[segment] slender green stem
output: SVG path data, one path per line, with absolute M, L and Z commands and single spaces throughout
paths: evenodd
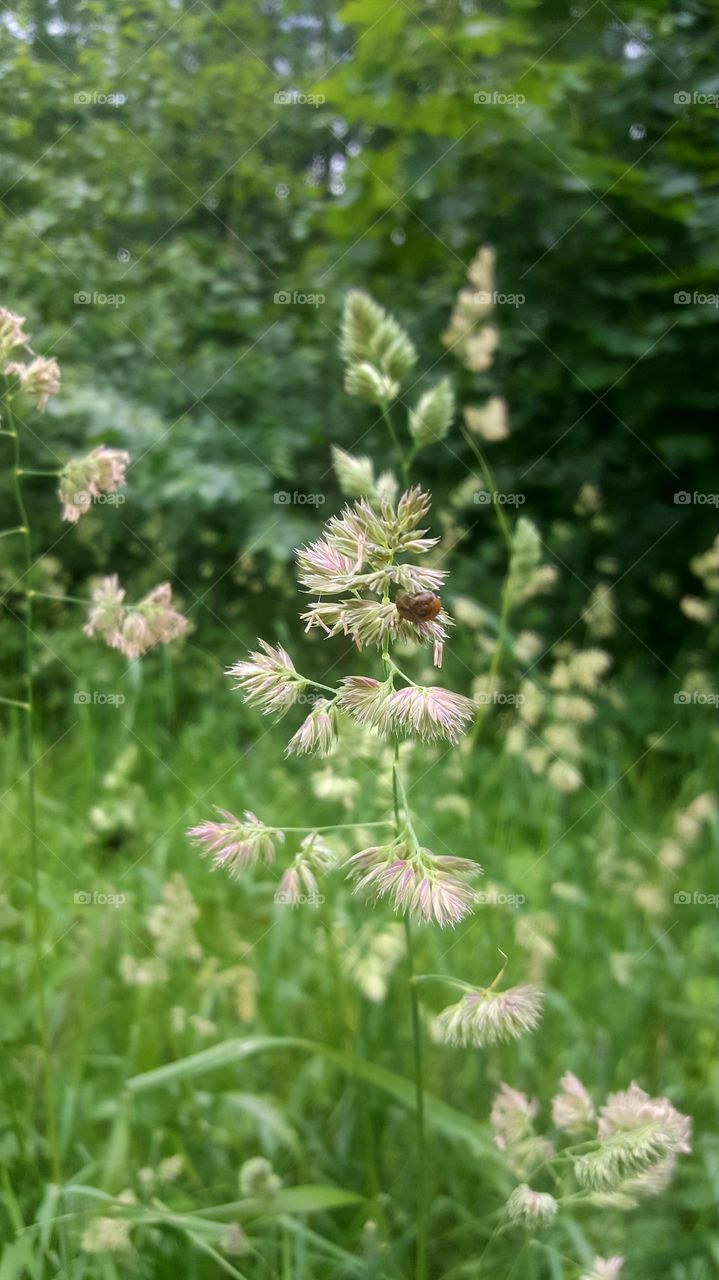
M 414 974 L 412 980 L 414 984 L 430 981 L 438 981 L 469 993 L 475 993 L 480 988 L 474 987 L 470 984 L 447 975 L 434 973 L 426 974 Z
M 479 465 L 488 490 L 491 496 L 496 517 L 502 536 L 509 552 L 511 553 L 513 541 L 510 527 L 498 499 L 498 494 L 492 472 L 483 453 L 466 429 L 461 427 L 463 437 L 474 455 Z
M 4 531 L 0 532 L 0 538 L 17 534 L 27 534 L 28 531 L 26 527 L 21 525 Z
M 336 824 L 321 826 L 288 826 L 276 827 L 273 829 L 288 833 L 317 832 L 352 829 L 363 829 L 391 825 L 391 819 L 361 823 L 354 823 Z
M 58 469 L 44 470 L 22 468 L 17 470 L 18 476 L 26 475 L 40 477 L 58 477 L 62 472 Z
M 420 687 L 398 667 L 392 658 L 388 654 L 385 659 L 389 669 L 400 676 L 406 683 L 415 688 Z
M 488 672 L 487 681 L 488 691 L 490 698 L 495 691 L 494 686 L 500 668 L 511 607 L 511 600 L 510 577 L 508 572 L 504 580 L 502 591 L 497 635 Z M 478 708 L 470 739 L 472 746 L 476 745 L 488 704 L 488 702 Z
M 0 703 L 5 705 L 12 706 L 28 711 L 30 711 L 31 707 L 29 703 L 4 697 L 0 697 Z
M 428 1208 L 427 1185 L 427 1167 L 425 1135 L 424 1088 L 424 1072 L 421 1023 L 418 994 L 414 980 L 414 959 L 412 929 L 409 915 L 405 913 L 404 920 L 408 962 L 413 1041 L 416 1096 L 416 1161 L 415 1176 L 416 1198 L 416 1237 L 415 1280 L 427 1280 L 427 1224 Z
M 409 915 L 405 913 L 404 920 L 408 965 L 416 1098 L 416 1141 L 415 1164 L 416 1226 L 415 1280 L 427 1280 L 427 1221 L 428 1207 L 426 1169 L 424 1087 L 424 1071 L 420 1012 L 417 990 L 414 980 L 415 974 L 412 930 Z M 406 795 L 399 772 L 399 744 L 396 742 L 392 774 L 395 829 L 398 836 L 401 828 L 400 801 L 401 795 L 405 813 L 405 821 L 410 821 Z
M 45 1104 L 47 1117 L 48 1139 L 53 1179 L 59 1187 L 61 1178 L 57 1130 L 52 1090 L 52 1075 L 50 1057 L 42 955 L 42 923 L 39 886 L 39 864 L 34 773 L 33 702 L 32 597 L 28 593 L 24 633 L 24 657 L 26 698 L 29 712 L 24 718 L 24 741 L 26 760 L 25 778 L 27 786 L 28 818 L 32 896 L 33 947 L 42 1052 L 43 1056 Z M 14 468 L 12 480 L 17 507 L 25 534 L 24 543 L 25 572 L 29 575 L 32 569 L 32 555 L 29 523 L 20 482 L 20 442 L 14 426 L 10 404 L 5 402 L 15 441 L 14 452 Z
M 30 589 L 25 593 L 28 598 L 38 598 L 78 604 L 85 606 L 89 605 L 89 600 L 78 597 L 70 596 L 62 594 L 47 593 Z
M 405 479 L 408 466 L 389 411 L 389 404 L 384 401 L 381 407 L 383 419 L 388 429 L 393 445 L 398 457 L 400 468 Z

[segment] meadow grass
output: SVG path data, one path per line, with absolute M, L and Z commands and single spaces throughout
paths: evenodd
M 338 798 L 318 798 L 309 783 L 318 766 L 281 758 L 286 735 L 240 705 L 197 652 L 186 664 L 176 691 L 171 664 L 152 659 L 139 689 L 116 660 L 114 683 L 129 693 L 123 706 L 74 703 L 43 723 L 36 774 L 43 940 L 53 1083 L 64 1189 L 60 1201 L 49 1185 L 29 924 L 27 836 L 12 717 L 3 747 L 0 829 L 6 854 L 2 904 L 4 1001 L 1 1280 L 57 1275 L 59 1237 L 78 1277 L 263 1275 L 306 1280 L 357 1275 L 398 1280 L 410 1275 L 413 1239 L 412 1052 L 406 961 L 400 958 L 380 1003 L 362 996 L 347 956 L 393 918 L 389 906 L 363 903 L 337 871 L 322 886 L 327 901 L 318 908 L 276 906 L 277 870 L 263 866 L 235 881 L 212 872 L 183 834 L 216 803 L 286 825 L 374 821 L 390 814 L 392 799 L 376 746 L 357 736 L 329 764 L 334 775 L 358 780 Z M 508 982 L 541 979 L 548 989 L 541 1031 L 510 1047 L 464 1051 L 426 1042 L 430 1192 L 429 1275 L 573 1280 L 595 1254 L 624 1253 L 629 1280 L 642 1275 L 708 1280 L 719 1264 L 719 1238 L 711 1202 L 719 1164 L 715 1124 L 717 915 L 710 902 L 675 903 L 675 893 L 716 893 L 716 817 L 672 873 L 656 857 L 676 811 L 714 783 L 716 756 L 709 710 L 694 709 L 653 747 L 644 729 L 661 715 L 662 730 L 674 720 L 670 692 L 636 682 L 627 708 L 597 732 L 584 788 L 564 796 L 503 752 L 490 717 L 471 752 L 449 756 L 443 748 L 407 753 L 405 765 L 416 822 L 435 848 L 473 856 L 483 865 L 485 902 L 459 929 L 416 933 L 418 968 L 488 985 L 508 953 Z M 502 1209 L 513 1183 L 492 1143 L 487 1123 L 493 1096 L 502 1079 L 540 1100 L 544 1119 L 563 1071 L 574 1070 L 597 1100 L 634 1080 L 695 1118 L 695 1152 L 680 1161 L 672 1191 L 629 1213 L 579 1207 L 538 1240 L 506 1227 Z M 79 1244 L 93 1216 L 116 1213 L 133 1220 L 131 1252 L 86 1253 Z M 258 1154 L 270 1158 L 283 1188 L 271 1205 L 239 1195 L 238 1169 Z M 446 1004 L 446 991 L 427 983 L 420 992 L 423 1020 Z M 245 1235 L 235 1255 L 226 1247 L 230 1222 L 240 1221 Z M 148 1075 L 197 1054 L 208 1055 L 191 1064 Z M 359 846 L 343 832 L 348 854 Z

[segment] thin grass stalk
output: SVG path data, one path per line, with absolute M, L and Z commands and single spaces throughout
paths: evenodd
M 415 1263 L 415 1280 L 427 1280 L 427 1216 L 428 1208 L 426 1164 L 424 1069 L 421 1020 L 415 975 L 413 936 L 409 913 L 404 914 L 404 924 L 407 952 L 416 1098 L 416 1138 L 415 1171 L 416 1224 Z M 400 832 L 399 779 L 398 772 L 399 745 L 396 742 L 392 776 L 396 834 Z
M 42 920 L 39 887 L 39 855 L 36 831 L 36 804 L 34 770 L 35 766 L 33 729 L 34 722 L 33 635 L 32 591 L 26 590 L 26 610 L 23 645 L 25 698 L 23 721 L 23 737 L 29 838 L 32 900 L 32 931 L 34 970 L 43 1066 L 45 1107 L 52 1176 L 56 1186 L 62 1185 L 56 1120 L 53 1097 L 42 952 Z M 23 535 L 25 573 L 28 577 L 32 569 L 31 533 L 20 480 L 21 470 L 20 442 L 8 398 L 6 403 L 9 425 L 8 434 L 12 434 L 14 440 L 13 453 L 12 483 Z

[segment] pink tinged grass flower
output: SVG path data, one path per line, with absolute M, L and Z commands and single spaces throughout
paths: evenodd
M 98 632 L 112 648 L 118 647 L 117 640 L 120 635 L 125 613 L 123 602 L 125 598 L 125 590 L 120 587 L 117 574 L 102 579 L 92 590 L 91 605 L 87 622 L 84 628 L 85 635 L 92 637 Z
M 623 1267 L 624 1257 L 619 1255 L 615 1255 L 609 1258 L 603 1258 L 596 1256 L 589 1271 L 582 1274 L 579 1280 L 617 1280 Z
M 344 678 L 340 683 L 340 691 L 337 698 L 337 706 L 350 714 L 353 720 L 362 727 L 377 729 L 381 732 L 386 732 L 389 726 L 389 717 L 388 708 L 393 686 L 388 682 L 381 682 L 371 677 L 354 676 Z
M 517 1144 L 532 1134 L 534 1120 L 538 1111 L 538 1102 L 530 1099 L 524 1094 L 503 1082 L 494 1100 L 490 1115 L 490 1124 L 495 1134 L 495 1144 L 500 1151 L 505 1151 L 509 1146 Z
M 571 1135 L 581 1134 L 592 1122 L 595 1117 L 594 1105 L 587 1091 L 579 1079 L 572 1072 L 566 1072 L 561 1078 L 559 1091 L 552 1100 L 552 1117 L 556 1128 Z
M 290 740 L 286 749 L 286 755 L 293 755 L 313 753 L 320 756 L 325 756 L 330 752 L 336 741 L 336 717 L 331 703 L 325 699 L 319 699 L 316 705 Z
M 556 1216 L 558 1209 L 558 1202 L 551 1194 L 534 1191 L 525 1182 L 514 1189 L 507 1203 L 506 1210 L 510 1221 L 523 1225 L 529 1228 L 539 1228 L 552 1222 Z
M 225 674 L 237 677 L 236 689 L 240 690 L 246 702 L 260 707 L 265 714 L 276 714 L 279 718 L 286 714 L 308 683 L 296 670 L 290 657 L 280 645 L 272 646 L 263 640 L 259 640 L 261 650 L 250 653 L 249 658 L 232 665 Z
M 691 1118 L 682 1114 L 664 1097 L 652 1098 L 633 1081 L 627 1090 L 611 1094 L 600 1111 L 598 1131 L 601 1138 L 653 1126 L 666 1135 L 672 1152 L 688 1154 L 691 1150 Z
M 267 827 L 249 810 L 244 812 L 242 819 L 238 819 L 231 812 L 215 806 L 215 810 L 225 821 L 206 821 L 188 830 L 187 835 L 193 845 L 201 850 L 203 856 L 212 856 L 213 869 L 226 868 L 232 877 L 238 876 L 248 867 L 260 861 L 270 864 L 274 858 L 276 845 L 284 842 L 284 833 L 278 829 Z
M 318 883 L 310 867 L 304 861 L 299 861 L 285 871 L 281 879 L 275 898 L 275 903 L 295 906 L 307 904 L 313 906 L 319 906 L 321 899 Z
M 0 359 L 5 358 L 11 351 L 20 346 L 29 346 L 29 335 L 24 332 L 25 317 L 20 316 L 6 308 L 0 306 Z
M 517 1178 L 525 1178 L 532 1170 L 552 1159 L 555 1153 L 552 1144 L 545 1138 L 534 1133 L 534 1120 L 538 1111 L 538 1103 L 503 1082 L 493 1102 L 490 1117 L 490 1123 L 494 1133 L 494 1144 L 502 1153 L 509 1169 Z
M 63 504 L 62 519 L 74 523 L 89 509 L 93 499 L 99 495 L 113 493 L 125 483 L 125 471 L 129 462 L 129 456 L 127 452 L 99 446 L 82 459 L 73 460 L 66 464 L 60 476 L 58 495 Z
M 413 847 L 404 836 L 387 845 L 371 847 L 351 857 L 347 864 L 349 877 L 355 881 L 355 892 L 365 892 L 376 899 L 388 896 L 398 914 L 408 914 L 419 924 L 437 923 L 441 926 L 456 924 L 472 911 L 476 893 L 467 882 L 470 877 L 481 873 L 481 868 L 471 860 L 458 857 L 434 855 L 427 849 Z
M 28 365 L 14 362 L 8 365 L 5 371 L 7 377 L 16 376 L 20 382 L 23 391 L 36 400 L 37 407 L 40 412 L 44 412 L 50 396 L 58 393 L 60 388 L 60 369 L 56 360 L 37 357 Z
M 98 633 L 111 648 L 116 649 L 132 660 L 140 656 L 159 643 L 168 643 L 187 631 L 188 621 L 173 607 L 170 584 L 166 583 L 158 585 L 136 605 L 124 604 L 125 592 L 120 586 L 116 574 L 101 580 L 93 589 L 89 614 L 84 633 L 91 637 Z
M 465 731 L 476 709 L 472 700 L 440 687 L 422 687 L 413 685 L 396 691 L 391 695 L 388 705 L 388 713 L 392 726 L 408 734 L 415 734 L 427 742 L 444 739 L 454 744 Z
M 354 579 L 361 569 L 361 557 L 344 554 L 327 537 L 315 541 L 297 552 L 297 557 L 300 583 L 309 590 L 327 594 L 338 594 L 353 587 Z
M 516 986 L 500 993 L 489 990 L 469 992 L 457 1003 L 448 1007 L 435 1017 L 432 1026 L 434 1038 L 442 1043 L 482 1048 L 499 1043 L 518 1039 L 534 1030 L 540 1021 L 543 992 L 535 985 Z

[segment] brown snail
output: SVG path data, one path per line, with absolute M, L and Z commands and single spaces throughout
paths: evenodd
M 397 596 L 394 602 L 400 616 L 403 620 L 417 624 L 428 622 L 436 618 L 441 609 L 441 600 L 430 591 L 422 591 L 411 595 L 405 594 Z

